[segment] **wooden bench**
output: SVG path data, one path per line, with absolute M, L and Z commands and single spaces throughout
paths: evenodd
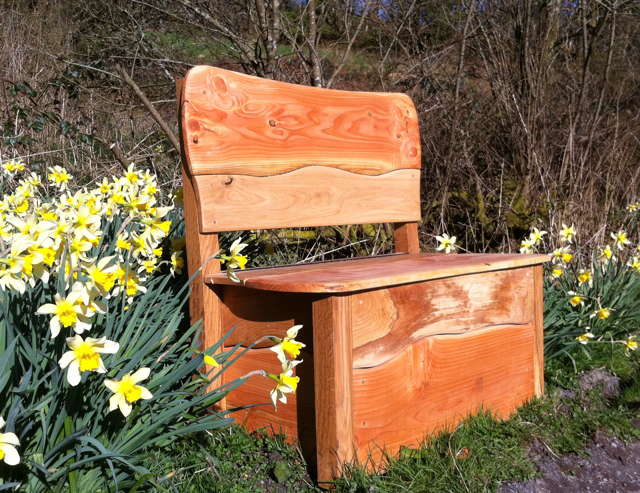
M 420 219 L 420 144 L 417 113 L 406 95 L 328 90 L 265 80 L 212 67 L 199 66 L 190 70 L 179 90 L 188 263 L 191 274 L 218 250 L 218 231 L 372 223 L 395 223 L 395 255 L 239 271 L 240 284 L 233 282 L 220 272 L 217 262 L 207 264 L 193 287 L 190 308 L 193 322 L 203 318 L 205 345 L 213 344 L 232 326 L 237 327 L 227 344 L 252 341 L 266 334 L 282 335 L 293 324 L 304 324 L 300 337 L 307 345 L 298 373 L 302 380 L 297 393 L 286 406 L 257 406 L 243 412 L 240 420 L 249 430 L 267 426 L 300 440 L 304 454 L 316 468 L 319 482 L 336 478 L 344 461 L 379 459 L 383 449 L 393 454 L 403 445 L 416 445 L 427 435 L 451 426 L 482 407 L 504 417 L 543 390 L 542 264 L 548 257 L 539 255 L 459 254 L 444 255 L 419 253 L 417 223 Z M 279 364 L 266 345 L 251 350 L 223 376 L 230 380 L 260 367 L 278 374 Z M 266 379 L 252 379 L 227 397 L 228 408 L 266 401 L 271 384 Z

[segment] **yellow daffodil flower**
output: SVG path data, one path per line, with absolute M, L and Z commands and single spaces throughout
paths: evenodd
M 119 349 L 119 344 L 103 337 L 98 339 L 88 337 L 85 339 L 78 335 L 66 339 L 66 343 L 71 350 L 64 353 L 59 361 L 59 366 L 63 369 L 67 368 L 67 381 L 71 386 L 75 386 L 79 384 L 81 379 L 81 373 L 87 371 L 93 371 L 99 373 L 106 373 L 106 369 L 101 358 L 100 354 L 115 354 Z
M 72 327 L 76 333 L 80 334 L 91 327 L 89 320 L 85 315 L 82 305 L 78 302 L 83 294 L 77 290 L 72 290 L 70 294 L 64 298 L 57 294 L 54 297 L 55 303 L 46 304 L 39 307 L 36 313 L 41 314 L 53 314 L 50 323 L 51 337 L 56 338 L 62 327 L 68 328 Z
M 293 359 L 299 356 L 301 349 L 305 347 L 305 344 L 295 340 L 299 331 L 302 327 L 302 325 L 295 325 L 288 329 L 284 338 L 282 339 L 275 339 L 278 343 L 270 348 L 270 350 L 276 353 L 277 357 L 282 364 L 286 364 L 287 360 L 286 354 L 288 355 Z
M 276 382 L 276 387 L 270 391 L 270 396 L 274 406 L 277 406 L 277 401 L 287 404 L 287 399 L 286 394 L 291 393 L 295 393 L 300 380 L 298 376 L 293 375 L 295 366 L 296 366 L 302 362 L 301 360 L 295 360 L 291 361 L 287 361 L 285 365 L 283 365 L 283 370 L 279 375 L 271 374 L 267 374 L 267 376 Z
M 564 270 L 561 266 L 555 265 L 552 269 L 550 274 L 551 278 L 556 279 L 560 277 L 564 274 Z
M 597 310 L 591 315 L 592 318 L 595 317 L 600 320 L 604 320 L 610 317 L 612 310 L 611 308 L 602 307 Z
M 569 299 L 569 303 L 574 307 L 581 306 L 579 305 L 584 305 L 584 297 L 572 291 L 567 292 L 571 296 Z
M 578 274 L 577 278 L 580 284 L 591 283 L 593 279 L 592 280 L 592 275 L 591 271 L 587 270 L 581 269 Z
M 611 233 L 610 235 L 614 240 L 614 244 L 618 250 L 624 250 L 625 246 L 631 243 L 627 236 L 626 232 L 624 230 L 620 230 L 616 233 Z
M 153 397 L 150 391 L 137 383 L 147 379 L 150 374 L 150 369 L 145 367 L 139 369 L 132 374 L 130 373 L 125 374 L 120 380 L 112 380 L 108 379 L 104 381 L 105 386 L 115 394 L 109 398 L 109 410 L 112 411 L 116 409 L 120 410 L 124 417 L 128 416 L 132 410 L 131 404 L 141 399 L 148 400 Z
M 600 255 L 600 259 L 606 262 L 616 259 L 613 255 L 613 252 L 610 246 L 608 245 L 607 245 L 601 250 Z
M 521 242 L 520 246 L 519 251 L 522 254 L 531 254 L 534 252 L 534 248 L 535 244 L 533 240 L 529 239 L 526 239 Z
M 48 180 L 54 185 L 58 187 L 61 190 L 66 190 L 68 182 L 73 178 L 67 171 L 67 170 L 59 166 L 54 166 L 49 168 Z
M 587 330 L 588 331 L 576 337 L 576 340 L 581 344 L 586 345 L 589 341 L 595 337 L 594 334 Z
M 20 445 L 18 437 L 14 433 L 8 432 L 10 433 L 0 433 L 0 459 L 10 466 L 14 466 L 20 463 L 20 457 L 16 447 Z M 5 423 L 4 419 L 0 416 L 0 429 L 4 427 Z
M 220 363 L 217 362 L 215 358 L 207 354 L 205 354 L 203 358 L 204 363 L 209 366 L 213 368 L 219 367 Z
M 638 348 L 638 343 L 635 339 L 637 338 L 635 336 L 631 336 L 627 338 L 627 339 L 624 343 L 627 349 L 633 351 L 637 350 Z
M 635 256 L 626 264 L 638 273 L 640 273 L 640 258 L 636 256 Z
M 181 274 L 183 270 L 184 266 L 184 259 L 181 251 L 176 251 L 172 253 L 170 263 L 171 261 L 171 271 L 172 275 Z
M 566 226 L 566 224 L 562 223 L 562 228 L 559 234 L 561 242 L 566 243 L 572 243 L 572 242 L 576 235 L 576 231 L 573 224 L 570 226 Z
M 529 238 L 533 243 L 535 245 L 539 244 L 543 239 L 543 236 L 547 234 L 547 231 L 543 231 L 538 229 L 534 227 L 530 234 Z

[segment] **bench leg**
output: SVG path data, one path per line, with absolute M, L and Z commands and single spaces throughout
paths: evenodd
M 313 344 L 316 421 L 316 442 L 317 474 L 319 483 L 331 481 L 340 474 L 341 463 L 353 461 L 354 452 L 353 421 L 351 395 L 353 365 L 352 364 L 352 342 L 350 301 L 348 296 L 329 296 L 313 302 Z
M 543 299 L 543 265 L 538 265 L 533 267 L 533 317 L 534 339 L 533 369 L 534 371 L 534 393 L 537 398 L 544 394 L 544 340 Z

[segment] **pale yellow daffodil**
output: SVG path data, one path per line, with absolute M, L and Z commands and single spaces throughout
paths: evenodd
M 119 349 L 119 344 L 103 337 L 97 339 L 89 337 L 85 339 L 78 335 L 66 339 L 66 343 L 70 350 L 64 353 L 59 361 L 59 366 L 63 369 L 67 368 L 67 381 L 72 386 L 78 385 L 81 379 L 81 373 L 87 371 L 93 371 L 99 373 L 106 373 L 106 369 L 101 358 L 100 354 L 115 354 Z
M 142 367 L 132 374 L 130 373 L 125 374 L 120 380 L 112 380 L 108 379 L 104 381 L 105 386 L 114 393 L 109 400 L 109 410 L 112 411 L 116 409 L 120 410 L 124 417 L 128 416 L 132 410 L 131 404 L 141 399 L 148 400 L 153 397 L 150 391 L 137 383 L 147 379 L 150 374 L 150 368 Z

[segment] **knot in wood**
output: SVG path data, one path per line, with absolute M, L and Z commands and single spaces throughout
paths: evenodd
M 272 119 L 271 118 L 268 122 L 271 127 L 275 127 L 277 124 L 278 123 L 274 120 Z
M 228 177 L 224 182 L 225 185 L 230 185 L 233 181 L 233 177 Z

